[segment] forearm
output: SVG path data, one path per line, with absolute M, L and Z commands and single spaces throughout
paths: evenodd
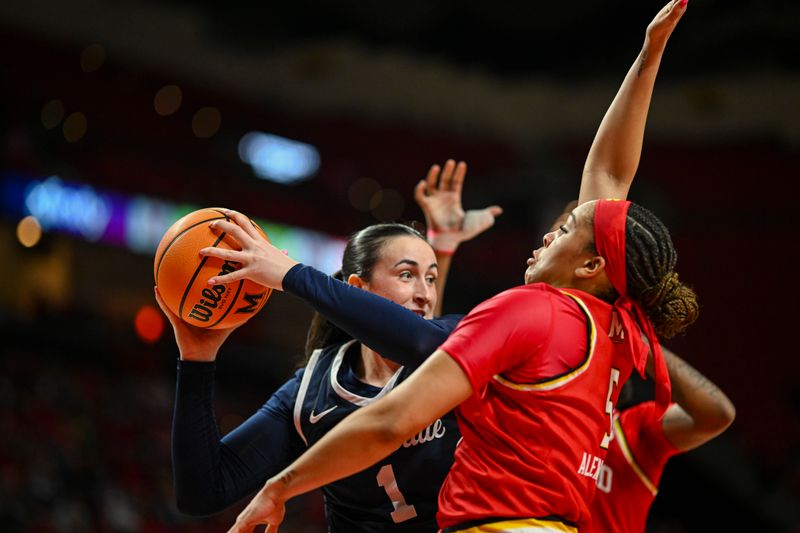
M 426 320 L 407 309 L 375 294 L 357 288 L 330 277 L 308 266 L 299 265 L 292 268 L 284 279 L 284 288 L 308 302 L 311 306 L 342 330 L 385 357 L 404 365 L 418 366 L 445 340 L 454 327 L 449 321 Z
M 669 373 L 672 386 L 672 397 L 675 402 L 694 419 L 698 426 L 714 429 L 721 428 L 720 431 L 731 423 L 735 415 L 735 409 L 731 401 L 719 387 L 685 361 L 669 350 L 662 348 Z
M 601 122 L 584 166 L 580 197 L 580 203 L 604 196 L 625 197 L 636 173 L 640 160 L 647 117 L 656 78 L 667 40 L 654 42 L 647 38 L 641 51 L 630 68 L 619 90 Z
M 339 424 L 292 464 L 276 476 L 284 485 L 286 499 L 356 473 L 376 463 L 399 448 L 405 440 L 460 404 L 472 394 L 471 384 L 461 368 L 447 353 L 439 350 L 405 381 L 384 398 L 354 413 Z
M 735 408 L 726 395 L 713 383 L 683 360 L 668 350 L 663 349 L 665 360 L 669 371 L 672 388 L 672 399 L 677 405 L 670 406 L 662 420 L 662 427 L 667 438 L 678 449 L 687 451 L 701 445 L 721 433 L 731 424 L 735 417 Z
M 215 488 L 221 485 L 216 466 L 221 462 L 220 437 L 214 415 L 213 398 L 214 376 L 214 363 L 188 363 L 182 362 L 179 368 L 172 425 L 172 456 L 174 480 L 177 505 L 180 510 L 189 514 L 209 514 L 224 507 L 225 503 L 220 502 Z
M 397 427 L 381 408 L 373 405 L 353 413 L 342 423 L 338 425 L 296 461 L 275 477 L 287 485 L 286 499 L 290 498 L 354 474 L 376 463 L 400 447 L 404 441 L 413 431 L 406 435 L 397 431 Z
M 299 454 L 293 428 L 286 418 L 273 416 L 263 408 L 225 437 L 221 439 L 214 413 L 214 364 L 183 363 L 179 369 L 172 429 L 172 459 L 177 507 L 183 512 L 192 515 L 208 515 L 224 509 L 254 491 L 269 477 L 273 475 Z
M 452 262 L 453 254 L 449 252 L 435 251 L 437 262 L 438 277 L 436 281 L 437 295 L 437 303 L 434 312 L 434 316 L 437 317 L 441 316 L 443 311 L 444 296 L 447 280 Z

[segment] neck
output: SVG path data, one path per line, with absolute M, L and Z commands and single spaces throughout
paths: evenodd
M 361 344 L 361 356 L 356 368 L 356 373 L 359 379 L 367 384 L 382 388 L 402 365 L 398 364 L 381 356 L 376 352 Z

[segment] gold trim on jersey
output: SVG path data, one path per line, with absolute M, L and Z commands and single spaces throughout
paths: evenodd
M 614 423 L 615 436 L 618 440 L 619 446 L 624 457 L 636 474 L 653 496 L 656 496 L 658 492 L 657 486 L 653 483 L 636 461 L 631 451 L 624 433 L 618 416 L 615 416 Z
M 578 533 L 578 528 L 553 520 L 543 520 L 531 518 L 529 519 L 516 519 L 490 523 L 458 530 L 453 533 L 501 533 L 505 532 L 524 533 Z
M 578 304 L 587 317 L 588 323 L 589 345 L 585 359 L 579 366 L 562 375 L 539 382 L 528 384 L 518 384 L 511 381 L 498 374 L 492 377 L 499 383 L 514 390 L 525 391 L 545 391 L 554 389 L 574 379 L 583 373 L 589 366 L 595 349 L 597 336 L 595 321 L 590 311 L 584 302 L 578 297 L 566 291 L 561 291 L 562 293 L 571 298 Z

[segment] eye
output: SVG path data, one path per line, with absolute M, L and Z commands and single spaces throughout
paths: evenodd
M 399 276 L 401 279 L 408 280 L 413 279 L 413 276 L 411 272 L 407 270 L 400 272 Z
M 563 234 L 567 234 L 568 232 L 568 231 L 564 225 L 560 225 L 559 227 L 559 231 Z
M 436 283 L 437 277 L 432 275 L 431 276 L 427 276 L 426 279 L 427 282 L 432 285 Z

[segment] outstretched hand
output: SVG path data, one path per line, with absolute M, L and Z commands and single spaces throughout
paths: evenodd
M 496 217 L 502 214 L 502 208 L 495 205 L 480 209 L 465 211 L 462 206 L 462 190 L 467 168 L 466 163 L 462 161 L 457 164 L 451 159 L 445 163 L 443 168 L 436 164 L 432 165 L 426 178 L 418 183 L 415 189 L 415 199 L 424 213 L 432 246 L 436 251 L 453 252 L 461 242 L 468 241 L 493 226 Z
M 227 233 L 234 239 L 241 249 L 237 250 L 231 250 L 214 247 L 208 247 L 200 250 L 199 254 L 241 264 L 238 269 L 225 275 L 216 276 L 208 280 L 208 284 L 226 284 L 242 279 L 248 279 L 265 286 L 275 289 L 282 290 L 282 282 L 286 274 L 297 262 L 275 247 L 260 233 L 249 219 L 240 213 L 225 209 L 225 214 L 231 218 L 232 222 L 220 220 L 212 221 L 209 225 L 213 231 L 220 233 Z
M 686 11 L 688 0 L 672 0 L 662 8 L 648 26 L 646 32 L 646 36 L 652 43 L 665 43 L 668 39 L 682 16 Z
M 236 327 L 221 329 L 209 329 L 196 327 L 184 321 L 168 308 L 160 294 L 156 286 L 154 290 L 156 300 L 159 306 L 171 323 L 179 350 L 181 360 L 210 362 L 215 360 L 218 350 L 227 338 Z
M 234 525 L 226 533 L 252 533 L 253 529 L 260 525 L 267 524 L 266 533 L 276 533 L 285 516 L 285 500 L 281 498 L 282 490 L 278 489 L 284 485 L 281 481 L 269 480 L 265 485 L 254 497 L 247 506 L 238 516 Z

